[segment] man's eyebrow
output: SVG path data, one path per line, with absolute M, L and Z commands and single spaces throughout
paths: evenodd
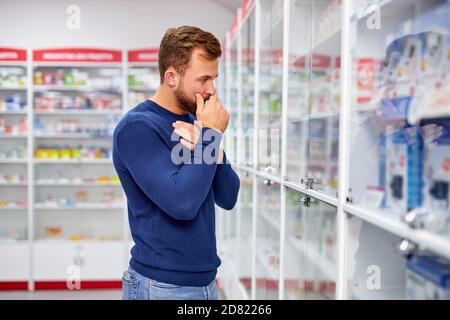
M 214 79 L 218 77 L 220 75 L 218 74 L 214 77 L 213 77 L 209 75 L 204 75 L 197 78 L 199 79 L 211 79 L 215 78 Z

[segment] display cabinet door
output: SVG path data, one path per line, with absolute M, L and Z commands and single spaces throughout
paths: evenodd
M 240 137 L 241 143 L 241 156 L 240 163 L 248 167 L 253 167 L 254 161 L 253 149 L 254 143 L 254 114 L 255 92 L 254 88 L 255 84 L 255 12 L 253 11 L 247 19 L 241 30 L 241 36 L 242 46 L 241 53 L 242 65 L 241 88 L 242 92 L 241 115 L 241 121 L 237 133 Z
M 286 151 L 286 174 L 284 178 L 291 183 L 301 184 L 303 178 L 307 177 L 308 172 L 309 152 L 309 108 L 311 96 L 311 89 L 310 82 L 312 73 L 311 72 L 310 64 L 312 33 L 312 1 L 299 1 L 290 1 L 289 38 L 289 53 L 288 92 L 287 120 Z
M 309 111 L 309 146 L 307 172 L 310 179 L 308 187 L 336 198 L 338 178 L 340 97 L 341 91 L 340 78 L 341 30 L 342 2 L 331 0 L 312 1 L 312 32 L 311 51 L 309 65 L 311 69 L 310 85 L 311 89 Z
M 256 241 L 256 299 L 278 299 L 279 295 L 279 281 L 280 271 L 279 267 L 280 259 L 280 227 L 281 223 L 280 214 L 280 185 L 270 180 L 257 178 L 257 190 L 258 198 L 257 202 Z
M 260 50 L 258 54 L 260 55 L 259 103 L 258 110 L 258 169 L 272 175 L 280 176 L 281 172 L 281 121 L 282 99 L 282 78 L 283 36 L 283 0 L 262 0 L 260 3 L 260 17 L 261 21 L 260 26 Z

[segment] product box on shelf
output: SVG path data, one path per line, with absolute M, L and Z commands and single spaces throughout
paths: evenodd
M 441 135 L 431 143 L 426 144 L 425 151 L 425 183 L 424 190 L 426 213 L 425 228 L 433 232 L 444 233 L 450 236 L 450 118 L 445 119 L 431 120 L 423 123 L 424 128 L 428 124 L 432 126 L 438 126 L 443 129 L 439 130 Z
M 0 87 L 9 88 L 24 88 L 26 85 L 26 69 L 21 67 L 0 67 Z
M 407 291 L 406 298 L 414 300 L 450 300 L 450 263 L 444 259 L 432 256 L 422 256 L 420 257 L 414 257 L 407 262 L 407 278 L 406 285 Z
M 401 92 L 397 94 L 393 94 L 393 96 L 399 95 L 412 94 L 411 90 L 415 89 L 417 79 L 420 75 L 422 44 L 419 36 L 413 34 L 402 36 L 389 43 L 387 47 L 384 65 L 384 71 L 383 75 L 385 84 L 390 91 L 396 92 L 404 89 L 407 92 Z
M 25 97 L 19 94 L 9 94 L 7 95 L 5 100 L 0 100 L 0 111 L 24 111 L 26 104 L 26 102 Z
M 385 205 L 389 208 L 394 210 L 401 217 L 411 210 L 422 205 L 423 198 L 422 194 L 423 182 L 423 138 L 418 127 L 409 125 L 405 120 L 407 112 L 411 105 L 412 97 L 401 97 L 403 98 L 387 99 L 383 100 L 380 104 L 380 121 L 385 123 L 386 131 L 381 134 L 380 141 L 380 186 L 385 187 L 386 193 Z

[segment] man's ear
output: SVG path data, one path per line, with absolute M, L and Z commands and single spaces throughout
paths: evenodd
M 170 67 L 166 70 L 165 75 L 165 83 L 170 87 L 175 89 L 178 87 L 179 79 L 180 78 L 179 75 L 173 67 Z

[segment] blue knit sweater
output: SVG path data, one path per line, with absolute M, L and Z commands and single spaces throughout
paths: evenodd
M 219 133 L 213 130 L 202 129 L 203 141 L 197 144 L 192 152 L 174 140 L 172 123 L 178 120 L 193 123 L 195 118 L 192 114 L 178 115 L 171 112 L 152 101 L 147 100 L 128 112 L 121 120 L 114 131 L 113 144 L 113 162 L 127 198 L 129 223 L 135 244 L 131 251 L 130 265 L 142 275 L 157 281 L 186 286 L 206 286 L 214 279 L 221 261 L 217 254 L 215 231 L 215 204 L 229 211 L 235 206 L 240 186 L 239 179 L 224 155 L 224 164 L 210 163 L 200 156 L 208 153 L 217 158 L 219 145 L 222 137 Z M 178 158 L 174 160 L 172 150 L 175 146 L 181 155 L 185 152 L 181 164 Z M 215 132 L 212 137 L 207 137 L 211 131 Z

